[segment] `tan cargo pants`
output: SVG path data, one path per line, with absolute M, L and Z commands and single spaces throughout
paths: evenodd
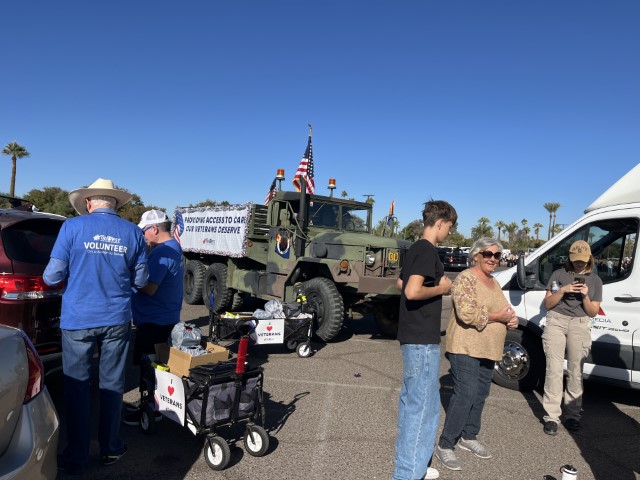
M 546 413 L 544 421 L 553 421 L 560 424 L 561 406 L 563 391 L 563 365 L 566 351 L 568 377 L 566 387 L 564 391 L 564 406 L 566 418 L 580 419 L 583 390 L 582 372 L 584 363 L 591 347 L 590 320 L 589 316 L 579 317 L 572 317 L 549 311 L 547 315 L 547 320 L 542 337 L 543 347 L 546 357 L 546 372 L 544 388 L 543 407 Z

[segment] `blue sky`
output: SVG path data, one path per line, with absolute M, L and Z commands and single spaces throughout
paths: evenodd
M 71 191 L 103 177 L 141 196 L 143 201 L 173 211 L 175 207 L 209 199 L 239 203 L 262 200 L 278 168 L 285 168 L 287 189 L 305 148 L 308 122 L 312 124 L 317 192 L 325 192 L 329 177 L 337 178 L 337 189 L 359 199 L 374 193 L 376 221 L 385 215 L 393 199 L 401 226 L 420 217 L 423 202 L 430 198 L 449 200 L 459 211 L 459 230 L 467 236 L 480 217 L 512 222 L 548 223 L 544 202 L 560 202 L 556 223 L 572 223 L 599 194 L 640 161 L 640 1 L 613 1 L 346 1 L 148 1 L 8 1 L 1 4 L 0 46 L 4 66 L 0 90 L 0 144 L 17 141 L 30 151 L 31 157 L 19 160 L 15 194 L 54 185 Z M 9 191 L 11 159 L 3 156 L 0 163 L 0 191 Z

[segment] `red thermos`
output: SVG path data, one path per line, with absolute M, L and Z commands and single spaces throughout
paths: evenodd
M 246 352 L 248 345 L 248 338 L 244 337 L 240 339 L 237 358 L 235 374 L 240 374 L 244 373 L 245 369 Z

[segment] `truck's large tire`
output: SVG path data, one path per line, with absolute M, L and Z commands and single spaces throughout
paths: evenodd
M 373 309 L 373 313 L 376 323 L 381 334 L 395 339 L 397 337 L 399 321 L 399 296 L 396 300 L 392 298 L 384 302 L 375 305 Z
M 506 337 L 502 362 L 496 362 L 493 374 L 493 381 L 500 386 L 514 390 L 523 391 L 530 391 L 543 385 L 546 361 L 540 338 L 529 331 L 519 330 L 509 330 Z
M 192 305 L 201 304 L 203 300 L 202 293 L 203 289 L 203 285 L 206 267 L 203 263 L 198 260 L 187 260 L 184 268 L 183 291 L 183 298 L 186 303 Z
M 317 316 L 317 328 L 316 335 L 324 341 L 328 341 L 334 338 L 339 332 L 343 324 L 344 318 L 344 302 L 334 283 L 330 279 L 319 277 L 307 281 L 303 284 L 309 305 L 313 308 Z
M 213 311 L 219 313 L 229 309 L 231 303 L 233 292 L 227 286 L 227 269 L 226 265 L 219 263 L 213 263 L 208 267 L 204 276 L 204 280 L 202 288 L 202 296 L 206 305 L 209 306 L 209 296 L 211 291 L 213 291 L 214 298 Z
M 242 293 L 237 291 L 233 291 L 232 294 L 232 298 L 230 302 L 230 311 L 236 311 L 240 310 L 244 303 L 244 297 Z

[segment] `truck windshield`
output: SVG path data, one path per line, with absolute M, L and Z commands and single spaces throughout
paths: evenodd
M 367 209 L 342 205 L 342 228 L 349 231 L 368 232 L 368 218 L 369 210 Z
M 315 201 L 310 204 L 310 225 L 331 228 L 338 228 L 349 231 L 368 232 L 369 218 L 368 218 L 370 210 L 366 208 L 347 205 L 341 205 L 325 202 Z

